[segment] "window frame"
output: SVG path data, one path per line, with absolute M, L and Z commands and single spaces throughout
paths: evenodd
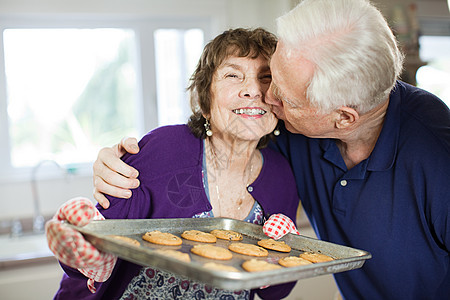
M 34 167 L 15 167 L 11 165 L 10 153 L 9 124 L 7 110 L 7 94 L 3 37 L 4 29 L 37 28 L 122 28 L 131 29 L 135 32 L 136 44 L 137 101 L 137 109 L 136 114 L 139 138 L 150 130 L 158 126 L 157 90 L 156 77 L 156 69 L 154 39 L 154 32 L 158 29 L 185 29 L 198 28 L 203 30 L 205 43 L 213 37 L 215 25 L 213 16 L 191 17 L 145 17 L 137 18 L 114 16 L 109 17 L 101 16 L 72 16 L 68 18 L 60 15 L 36 16 L 0 16 L 0 139 L 2 143 L 0 150 L 0 182 L 23 181 L 28 181 Z M 78 176 L 92 176 L 92 162 L 75 164 L 63 168 L 69 168 Z M 54 167 L 42 164 L 39 173 L 40 178 L 53 178 L 60 177 L 61 173 L 56 171 Z

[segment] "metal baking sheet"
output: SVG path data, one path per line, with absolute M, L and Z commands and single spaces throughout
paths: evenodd
M 286 242 L 293 250 L 289 253 L 284 253 L 268 250 L 269 256 L 261 259 L 277 264 L 278 259 L 288 256 L 297 256 L 303 252 L 316 252 L 325 254 L 334 258 L 335 260 L 328 262 L 261 272 L 248 272 L 242 269 L 241 264 L 245 261 L 256 257 L 233 253 L 233 259 L 226 261 L 221 261 L 204 258 L 191 253 L 190 250 L 194 245 L 200 243 L 183 239 L 182 246 L 165 246 L 153 244 L 142 240 L 142 235 L 149 231 L 158 230 L 180 236 L 183 231 L 194 229 L 209 232 L 214 229 L 223 229 L 232 230 L 242 233 L 245 238 L 240 242 L 255 244 L 261 239 L 266 239 L 261 226 L 242 221 L 226 218 L 179 218 L 172 219 L 115 220 L 94 221 L 83 227 L 78 227 L 70 225 L 82 233 L 94 246 L 103 251 L 115 254 L 119 257 L 134 263 L 164 270 L 223 289 L 234 290 L 248 289 L 289 282 L 321 275 L 341 272 L 359 268 L 363 265 L 366 260 L 371 258 L 371 254 L 365 251 L 331 243 L 299 235 L 289 234 L 280 239 Z M 153 250 L 158 249 L 172 249 L 191 254 L 191 262 L 187 263 L 161 255 Z M 236 267 L 242 272 L 229 272 L 206 269 L 201 266 L 205 263 L 211 261 Z M 136 247 L 110 237 L 110 235 L 117 235 L 126 236 L 138 240 L 141 245 Z M 227 248 L 231 241 L 217 239 L 216 246 Z

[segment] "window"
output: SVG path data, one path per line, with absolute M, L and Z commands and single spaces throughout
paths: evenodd
M 191 113 L 188 96 L 185 92 L 191 75 L 195 68 L 203 48 L 203 32 L 199 29 L 182 30 L 170 29 L 157 29 L 154 34 L 155 40 L 155 48 L 157 83 L 158 122 L 160 126 L 164 125 L 186 123 Z
M 3 33 L 6 77 L 7 85 L 7 109 L 9 120 L 9 128 L 11 163 L 13 167 L 35 166 L 41 159 L 50 158 L 62 164 L 94 161 L 96 153 L 101 146 L 114 144 L 124 136 L 137 136 L 135 117 L 137 88 L 136 75 L 135 35 L 132 30 L 122 29 L 102 28 L 98 29 L 6 29 Z
M 84 22 L 71 21 L 69 25 L 59 21 L 41 26 L 32 22 L 18 26 L 0 26 L 1 33 L 0 48 L 0 69 L 4 68 L 4 78 L 0 73 L 0 138 L 7 143 L 0 151 L 0 176 L 10 178 L 12 174 L 28 174 L 30 169 L 41 161 L 51 159 L 61 164 L 79 167 L 91 170 L 90 164 L 95 158 L 101 147 L 110 146 L 118 142 L 124 136 L 140 137 L 149 130 L 159 125 L 185 123 L 190 113 L 189 99 L 186 89 L 189 78 L 196 65 L 203 48 L 205 31 L 208 23 L 203 20 L 186 22 L 181 21 L 161 22 L 147 20 L 136 22 L 110 22 L 88 25 Z
M 450 36 L 422 36 L 419 41 L 420 43 L 420 58 L 428 64 L 419 69 L 416 75 L 417 83 L 418 86 L 438 96 L 450 107 L 450 84 L 449 86 L 450 78 Z

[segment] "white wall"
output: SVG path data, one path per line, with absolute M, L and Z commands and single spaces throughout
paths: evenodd
M 169 16 L 214 16 L 215 20 L 215 31 L 219 32 L 229 27 L 248 27 L 261 26 L 271 30 L 275 29 L 274 21 L 276 17 L 289 10 L 292 4 L 292 0 L 181 0 L 130 0 L 126 1 L 120 0 L 42 0 L 38 1 L 28 0 L 2 0 L 0 3 L 0 16 L 12 14 L 27 15 L 45 14 L 78 15 L 117 15 L 134 18 Z
M 275 26 L 275 18 L 291 8 L 291 0 L 188 0 L 58 0 L 0 0 L 0 18 L 21 17 L 40 17 L 44 18 L 49 15 L 57 15 L 64 18 L 78 17 L 86 17 L 87 19 L 107 17 L 115 17 L 128 19 L 162 17 L 166 16 L 185 17 L 210 17 L 212 22 L 211 37 L 230 27 L 254 27 L 261 26 L 274 32 Z M 51 216 L 64 201 L 76 196 L 83 196 L 93 199 L 92 194 L 93 188 L 91 174 L 71 176 L 68 181 L 60 178 L 56 179 L 47 178 L 38 175 L 38 187 L 42 215 Z M 33 216 L 33 205 L 30 179 L 31 174 L 22 180 L 14 178 L 0 178 L 0 220 L 11 220 L 15 218 L 27 218 Z M 4 142 L 0 147 L 6 147 Z

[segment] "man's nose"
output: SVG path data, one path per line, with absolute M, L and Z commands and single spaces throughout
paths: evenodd
M 277 106 L 282 106 L 282 102 L 274 96 L 273 91 L 273 84 L 270 84 L 270 86 L 266 94 L 264 102 L 270 105 Z

